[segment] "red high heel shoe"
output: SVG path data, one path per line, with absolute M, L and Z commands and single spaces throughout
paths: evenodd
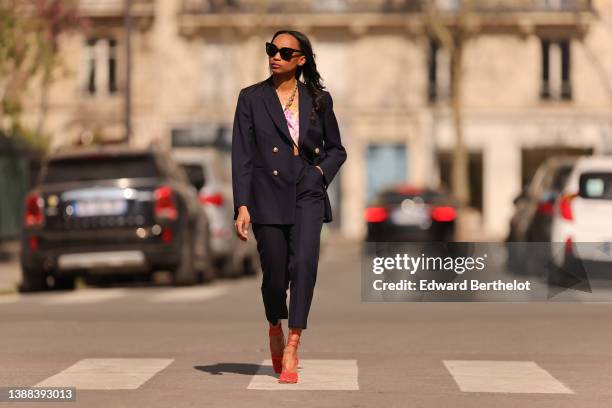
M 281 371 L 278 383 L 298 383 L 298 366 L 299 360 L 296 355 L 296 361 L 295 372 Z M 291 346 L 295 347 L 297 353 L 297 347 L 299 344 L 299 339 L 293 338 L 289 339 L 286 346 Z
M 272 354 L 271 350 L 271 357 L 275 373 L 281 373 L 282 369 L 282 360 L 283 354 L 278 355 Z M 283 336 L 282 326 L 279 321 L 279 323 L 276 327 L 269 323 L 269 336 Z

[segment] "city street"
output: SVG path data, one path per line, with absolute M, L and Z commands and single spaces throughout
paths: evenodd
M 73 292 L 0 295 L 0 386 L 76 386 L 76 402 L 51 403 L 47 406 L 96 407 L 270 407 L 277 406 L 312 407 L 563 407 L 609 407 L 612 394 L 612 328 L 609 324 L 612 303 L 573 303 L 551 302 L 519 303 L 364 303 L 360 297 L 360 243 L 334 238 L 324 245 L 308 328 L 303 333 L 300 348 L 300 383 L 278 384 L 269 359 L 267 327 L 259 290 L 261 276 L 234 280 L 219 280 L 209 285 L 181 288 L 159 285 L 150 286 L 81 288 Z M 0 406 L 40 406 L 34 402 L 18 404 L 4 402 Z
M 167 408 L 197 407 L 388 408 L 612 408 L 612 71 L 612 0 L 336 1 L 256 0 L 0 0 L 0 383 L 0 407 Z M 298 383 L 279 383 L 278 362 L 270 354 L 269 322 L 278 310 L 284 272 L 291 270 L 292 325 L 307 325 L 298 344 Z M 251 241 L 242 242 L 244 225 Z

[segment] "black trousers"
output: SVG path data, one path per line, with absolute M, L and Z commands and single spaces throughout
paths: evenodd
M 261 288 L 266 318 L 271 324 L 276 324 L 279 319 L 289 319 L 288 324 L 290 328 L 307 328 L 307 321 L 316 282 L 320 248 L 320 237 L 323 224 L 325 189 L 323 176 L 317 168 L 308 163 L 299 155 L 292 157 L 296 170 L 296 215 L 294 224 L 251 224 L 256 240 L 263 273 Z M 290 289 L 289 310 L 287 306 L 287 289 Z

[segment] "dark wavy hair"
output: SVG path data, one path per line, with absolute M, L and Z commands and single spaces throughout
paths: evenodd
M 313 104 L 314 112 L 311 112 L 310 119 L 314 123 L 315 113 L 318 114 L 324 109 L 323 92 L 325 88 L 321 83 L 321 77 L 316 67 L 315 56 L 312 50 L 311 42 L 306 35 L 298 31 L 292 30 L 279 30 L 272 35 L 271 43 L 279 34 L 290 34 L 298 40 L 301 49 L 306 59 L 306 63 L 302 66 L 298 66 L 295 73 L 295 77 L 298 81 L 303 74 L 304 78 L 304 82 L 313 100 Z

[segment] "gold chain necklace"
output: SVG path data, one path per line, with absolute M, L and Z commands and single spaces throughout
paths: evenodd
M 285 110 L 292 105 L 296 92 L 298 88 L 298 84 L 296 79 L 296 84 L 291 96 L 289 100 L 285 106 L 284 109 Z
M 292 104 L 296 93 L 298 88 L 298 84 L 296 79 L 296 85 L 288 102 L 285 106 L 284 109 L 285 110 Z M 299 154 L 299 150 L 297 145 L 296 144 L 294 140 L 293 142 L 293 155 L 296 156 Z

